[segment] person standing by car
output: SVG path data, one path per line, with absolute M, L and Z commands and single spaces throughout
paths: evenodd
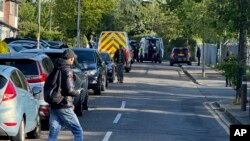
M 116 63 L 116 67 L 118 83 L 123 83 L 123 79 L 124 75 L 123 76 L 124 70 L 124 66 L 126 58 L 125 57 L 125 53 L 123 49 L 121 48 L 124 48 L 120 45 L 118 50 L 116 50 L 114 57 L 114 62 Z
M 82 89 L 80 89 L 76 90 L 74 85 L 73 78 L 73 72 L 71 68 L 72 65 L 76 56 L 72 50 L 68 49 L 63 52 L 62 56 L 63 57 L 58 59 L 53 70 L 46 80 L 44 88 L 44 91 L 51 89 L 51 87 L 57 86 L 58 88 L 57 90 L 52 93 L 50 107 L 51 105 L 49 124 L 49 134 L 48 141 L 56 141 L 60 130 L 64 126 L 68 127 L 70 129 L 74 136 L 74 141 L 83 141 L 83 130 L 76 115 L 73 110 L 74 108 L 73 101 L 73 97 L 76 96 L 80 95 Z
M 201 51 L 200 47 L 197 48 L 196 56 L 198 60 L 198 66 L 200 66 L 200 63 Z

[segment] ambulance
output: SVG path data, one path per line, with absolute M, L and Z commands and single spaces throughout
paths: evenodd
M 129 43 L 129 41 L 128 36 L 126 32 L 116 31 L 104 31 L 102 32 L 101 32 L 98 44 L 98 51 L 101 52 L 105 52 L 109 53 L 110 57 L 113 59 L 115 53 L 117 49 L 119 49 L 120 44 L 126 52 L 126 56 L 125 71 L 128 72 L 131 70 L 133 61 L 133 52 Z

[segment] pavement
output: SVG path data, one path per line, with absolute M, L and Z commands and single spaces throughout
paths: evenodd
M 205 76 L 203 79 L 202 74 L 202 66 L 197 66 L 197 62 L 193 62 L 193 66 L 182 65 L 180 66 L 184 73 L 196 84 L 197 84 L 198 89 L 199 88 L 207 87 L 205 88 L 210 90 L 214 89 L 210 94 L 219 92 L 218 93 L 224 96 L 219 96 L 215 98 L 210 98 L 209 102 L 206 103 L 216 114 L 224 124 L 228 127 L 230 127 L 230 125 L 235 124 L 250 125 L 250 114 L 249 103 L 247 103 L 247 108 L 246 112 L 241 110 L 241 105 L 237 105 L 233 104 L 233 102 L 235 95 L 235 91 L 233 88 L 229 87 L 225 87 L 225 79 L 221 71 L 211 68 L 207 66 L 204 67 L 205 72 Z M 250 96 L 248 91 L 248 101 L 250 101 Z M 219 90 L 220 88 L 220 92 L 216 91 L 215 90 Z

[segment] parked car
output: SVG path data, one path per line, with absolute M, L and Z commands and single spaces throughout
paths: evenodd
M 31 40 L 15 40 L 17 41 L 13 41 L 7 44 L 10 45 L 17 45 L 28 46 L 32 46 L 32 48 L 37 48 L 37 41 Z M 50 48 L 49 47 L 46 43 L 45 45 L 44 43 L 40 41 L 39 47 L 42 49 L 46 48 Z
M 101 91 L 105 91 L 107 86 L 108 86 L 108 82 L 106 74 L 106 67 L 104 63 L 101 59 L 99 53 L 96 49 L 84 48 L 73 48 L 73 50 L 77 56 L 77 60 L 80 65 L 85 66 L 87 67 L 84 69 L 87 73 L 88 77 L 88 88 L 94 90 L 94 94 L 99 95 L 101 94 Z
M 102 59 L 106 65 L 107 71 L 107 78 L 109 81 L 110 82 L 114 82 L 115 78 L 115 65 L 112 60 L 110 56 L 107 52 L 101 52 L 100 55 Z
M 172 50 L 170 58 L 170 66 L 172 66 L 177 63 L 187 63 L 188 65 L 192 65 L 191 56 L 191 52 L 188 48 L 184 47 L 182 48 L 174 47 Z
M 80 65 L 78 63 L 76 59 L 73 65 L 74 79 L 76 88 L 83 88 L 83 90 L 80 97 L 75 97 L 74 99 L 75 109 L 75 113 L 79 116 L 83 115 L 82 114 L 82 110 L 88 110 L 88 77 L 86 73 L 82 71 L 82 69 Z M 31 53 L 42 54 L 46 54 L 52 61 L 54 64 L 56 61 L 56 59 L 60 58 L 65 49 L 28 49 L 30 50 L 25 50 L 20 53 Z
M 49 104 L 44 101 L 43 90 L 44 84 L 47 77 L 52 70 L 53 68 L 53 64 L 51 60 L 47 55 L 43 54 L 22 53 L 21 53 L 10 53 L 6 54 L 0 54 L 0 63 L 1 65 L 5 65 L 12 66 L 17 68 L 23 73 L 31 88 L 38 87 L 42 88 L 42 92 L 41 93 L 38 97 L 40 106 L 39 111 L 42 120 L 47 122 L 48 121 L 49 113 Z
M 39 106 L 39 101 L 34 97 L 41 92 L 41 88 L 37 87 L 33 87 L 32 93 L 25 78 L 21 71 L 13 67 L 8 66 L 0 65 L 0 121 L 0 136 L 6 136 L 10 137 L 11 141 L 25 141 L 26 132 L 28 137 L 36 138 L 40 138 L 40 127 Z

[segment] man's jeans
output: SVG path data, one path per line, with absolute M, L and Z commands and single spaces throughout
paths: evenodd
M 66 108 L 62 109 L 51 109 L 50 113 L 49 126 L 49 136 L 48 141 L 57 141 L 57 137 L 62 127 L 65 126 L 69 128 L 73 134 L 74 136 L 74 141 L 83 141 L 83 130 L 76 115 L 73 110 L 74 109 L 69 108 Z

